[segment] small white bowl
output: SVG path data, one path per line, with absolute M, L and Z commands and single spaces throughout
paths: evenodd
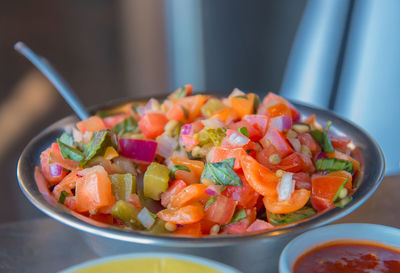
M 74 273 L 78 270 L 87 269 L 91 267 L 96 266 L 102 264 L 106 264 L 110 262 L 132 260 L 138 259 L 155 258 L 166 258 L 189 262 L 202 265 L 219 272 L 224 273 L 241 273 L 240 271 L 227 265 L 211 260 L 194 256 L 189 255 L 177 254 L 166 253 L 160 252 L 149 252 L 145 253 L 127 254 L 122 255 L 118 255 L 101 258 L 89 261 L 76 265 L 61 271 L 58 273 Z M 135 271 L 134 268 L 129 268 L 131 273 L 140 273 L 142 272 Z M 112 273 L 118 273 L 120 272 L 114 271 Z
M 317 246 L 333 241 L 342 239 L 375 241 L 379 244 L 383 244 L 397 248 L 400 248 L 400 229 L 381 225 L 369 224 L 356 223 L 352 224 L 342 224 L 332 225 L 312 230 L 301 235 L 289 242 L 280 255 L 279 266 L 279 273 L 291 273 L 296 260 L 303 254 Z

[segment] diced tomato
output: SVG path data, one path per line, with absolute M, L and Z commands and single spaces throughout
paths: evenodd
M 168 121 L 167 117 L 162 113 L 146 113 L 139 122 L 139 126 L 141 131 L 145 137 L 150 138 L 155 138 L 160 135 L 164 132 L 164 128 Z
M 228 128 L 229 128 L 236 131 L 241 128 L 243 127 L 247 128 L 249 134 L 249 138 L 254 141 L 256 141 L 260 140 L 263 136 L 262 132 L 257 129 L 252 125 L 248 122 L 244 120 L 243 120 L 236 122 L 229 125 Z
M 187 184 L 189 185 L 194 184 L 199 184 L 200 182 L 200 178 L 195 172 L 191 171 L 190 172 L 183 170 L 177 170 L 175 173 L 175 178 L 178 180 L 182 180 Z
M 167 191 L 162 193 L 161 196 L 161 204 L 164 208 L 168 207 L 168 205 L 171 201 L 172 196 L 173 196 L 181 191 L 185 188 L 186 188 L 186 184 L 185 181 L 181 180 L 174 180 L 170 186 L 169 186 Z
M 184 121 L 188 118 L 185 114 L 185 111 L 187 111 L 184 107 L 184 106 L 177 104 L 175 104 L 167 111 L 166 116 L 169 120 Z
M 269 145 L 273 145 L 276 149 L 278 155 L 282 158 L 294 152 L 294 151 L 281 132 L 280 133 L 277 129 L 273 128 L 273 129 L 268 130 L 264 137 L 260 141 L 264 148 L 268 147 Z
M 349 180 L 345 183 L 345 187 L 349 190 L 352 190 L 352 175 L 348 172 L 343 170 L 341 171 L 335 171 L 331 172 L 326 175 L 328 177 L 342 177 Z
M 199 177 L 201 177 L 204 167 L 204 162 L 203 162 L 199 160 L 192 160 L 180 157 L 171 157 L 170 160 L 176 165 L 183 165 L 187 167 Z
M 234 96 L 230 97 L 230 102 L 231 106 L 234 110 L 239 116 L 241 118 L 246 115 L 248 115 L 253 114 L 254 110 L 254 103 L 255 95 L 251 93 L 249 93 L 244 97 L 238 96 Z
M 293 173 L 293 179 L 295 182 L 295 189 L 304 189 L 311 190 L 311 179 L 309 174 L 304 172 Z
M 247 209 L 246 211 L 247 217 L 235 223 L 230 224 L 226 226 L 223 228 L 223 232 L 225 232 L 229 234 L 242 234 L 246 232 L 248 227 L 256 220 L 256 211 L 253 207 L 253 209 Z
M 203 184 L 193 184 L 186 187 L 182 190 L 171 197 L 171 203 L 170 203 L 172 208 L 179 208 L 187 205 L 193 202 L 194 202 L 209 198 L 205 191 L 207 188 L 207 186 Z
M 298 140 L 299 140 L 301 144 L 307 146 L 310 150 L 313 156 L 317 155 L 321 152 L 321 148 L 318 142 L 308 133 L 300 133 L 302 134 L 298 134 Z
M 240 160 L 241 155 L 246 154 L 246 153 L 243 148 L 232 148 L 234 149 L 219 147 L 213 147 L 211 151 L 209 153 L 211 154 L 207 158 L 211 163 L 220 162 L 226 159 L 235 158 L 235 161 L 233 169 L 236 170 L 241 169 Z
M 249 184 L 255 191 L 264 196 L 270 196 L 276 194 L 276 188 L 279 180 L 275 173 L 271 171 L 256 161 L 255 159 L 248 155 L 243 155 L 240 159 L 242 168 L 246 179 Z
M 194 237 L 200 237 L 203 235 L 202 232 L 201 224 L 199 223 L 195 223 L 191 224 L 188 224 L 181 227 L 178 227 L 177 230 L 175 230 L 173 234 L 177 236 Z
M 193 121 L 198 117 L 200 116 L 201 112 L 201 108 L 204 103 L 208 100 L 208 97 L 204 95 L 193 95 L 195 96 L 185 97 L 177 100 L 176 104 L 183 106 L 187 110 L 188 114 L 188 122 L 192 122 Z
M 256 205 L 258 198 L 261 195 L 255 191 L 248 183 L 242 173 L 238 173 L 239 176 L 243 184 L 243 187 L 237 186 L 227 186 L 225 190 L 222 194 L 230 198 L 235 201 L 238 201 L 238 205 L 239 207 L 248 208 L 252 208 Z
M 76 197 L 74 196 L 67 196 L 65 199 L 64 205 L 70 209 L 71 210 L 76 211 Z
M 182 207 L 178 209 L 165 209 L 158 212 L 157 215 L 160 219 L 164 221 L 169 222 L 176 224 L 181 224 L 183 225 L 195 223 L 200 221 L 204 216 L 204 210 L 203 206 L 199 203 L 195 203 Z
M 56 200 L 59 200 L 60 195 L 63 190 L 69 194 L 68 196 L 72 196 L 73 195 L 71 190 L 74 189 L 75 189 L 77 180 L 79 179 L 79 176 L 77 174 L 81 169 L 76 169 L 65 176 L 61 182 L 54 187 L 53 192 L 52 192 Z
M 239 119 L 239 117 L 238 115 L 232 108 L 228 107 L 217 112 L 209 118 L 216 118 L 225 123 L 225 124 L 229 124 L 234 121 Z
M 351 142 L 351 138 L 350 138 L 346 136 L 339 136 L 331 134 L 329 134 L 329 137 L 331 141 L 332 145 L 335 149 L 338 149 L 345 152 L 347 149 L 347 145 Z
M 280 201 L 278 199 L 278 195 L 271 196 L 267 196 L 263 198 L 264 205 L 267 211 L 277 214 L 284 214 L 288 213 L 293 212 L 300 209 L 305 206 L 308 201 L 310 197 L 310 191 L 304 189 L 300 189 L 294 191 L 291 196 L 288 200 Z
M 336 151 L 330 153 L 326 153 L 327 157 L 330 158 L 334 158 L 351 161 L 353 164 L 354 173 L 355 171 L 356 173 L 360 166 L 360 163 L 356 160 L 350 156 L 337 150 L 334 150 Z
M 111 187 L 111 183 L 106 173 L 96 172 L 92 172 L 78 179 L 76 183 L 75 193 L 76 195 L 76 208 L 78 212 L 84 212 L 98 209 L 102 207 L 109 206 L 115 203 L 115 198 L 112 194 Z
M 261 136 L 264 136 L 267 131 L 269 122 L 269 120 L 268 116 L 262 115 L 247 115 L 243 117 L 243 120 L 249 123 L 258 131 Z M 253 140 L 252 138 L 253 141 L 257 141 L 257 139 Z
M 101 118 L 97 116 L 91 116 L 91 117 L 85 120 L 81 121 L 76 124 L 77 127 L 81 132 L 83 134 L 86 132 L 94 132 L 106 129 L 106 126 Z
M 311 159 L 305 155 L 302 154 L 297 152 L 295 152 L 282 159 L 282 161 L 278 164 L 278 168 L 288 172 L 298 172 L 302 171 L 312 173 L 316 170 Z
M 224 225 L 228 224 L 232 217 L 234 213 L 236 206 L 236 202 L 233 200 L 223 195 L 219 195 L 216 197 L 216 201 L 212 203 L 209 207 L 205 209 L 205 219 L 218 224 L 220 225 Z
M 182 135 L 181 137 L 183 144 L 185 147 L 186 151 L 190 152 L 191 151 L 192 151 L 195 146 L 199 144 L 199 140 L 189 135 Z
M 329 208 L 333 207 L 333 200 L 338 191 L 347 178 L 343 175 L 331 176 L 325 175 L 327 176 L 312 177 L 312 188 L 311 201 L 314 208 L 318 211 L 322 211 Z
M 79 164 L 80 163 L 70 159 L 66 159 L 62 156 L 58 143 L 54 142 L 51 147 L 50 162 L 51 163 L 56 163 L 60 165 L 65 169 L 69 170 L 73 170 L 77 168 Z
M 113 224 L 113 221 L 114 217 L 110 214 L 105 214 L 99 213 L 97 214 L 91 214 L 89 217 L 94 220 L 99 222 L 111 225 Z
M 56 184 L 58 183 L 65 177 L 67 173 L 63 170 L 60 175 L 56 176 L 52 176 L 50 172 L 50 160 L 52 148 L 49 148 L 42 152 L 40 156 L 41 168 L 43 175 L 49 183 Z
M 289 107 L 284 103 L 277 103 L 267 108 L 267 115 L 271 118 L 277 117 L 280 116 L 290 116 L 291 118 L 291 111 Z
M 116 115 L 105 117 L 103 120 L 104 124 L 107 129 L 112 129 L 114 126 L 123 121 L 130 116 L 127 114 L 118 114 L 120 115 Z
M 264 148 L 260 151 L 256 153 L 256 158 L 259 163 L 268 168 L 274 171 L 278 170 L 278 166 L 273 164 L 269 161 L 270 156 L 274 154 L 278 154 L 277 151 L 277 149 L 272 145 L 270 145 L 265 148 Z
M 300 115 L 296 108 L 288 101 L 282 97 L 271 92 L 270 91 L 264 99 L 263 98 L 262 106 L 264 107 L 260 107 L 266 109 L 275 104 L 281 103 L 285 104 L 289 107 L 293 121 L 296 121 L 300 119 Z M 266 113 L 261 113 L 264 114 Z
M 274 228 L 274 226 L 267 222 L 259 219 L 256 219 L 247 229 L 246 231 L 251 233 L 254 232 L 259 232 L 269 230 Z

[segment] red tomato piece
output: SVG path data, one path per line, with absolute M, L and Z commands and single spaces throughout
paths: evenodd
M 232 217 L 234 213 L 236 206 L 236 202 L 233 200 L 223 195 L 219 195 L 216 197 L 216 201 L 212 203 L 209 207 L 205 209 L 205 219 L 218 224 L 220 225 L 224 225 L 228 224 Z
M 269 120 L 268 116 L 262 115 L 247 115 L 243 117 L 243 120 L 251 124 L 254 128 L 258 130 L 258 131 L 261 136 L 264 136 L 267 131 L 269 122 Z M 256 141 L 258 140 L 253 140 Z
M 270 156 L 274 154 L 278 154 L 277 151 L 277 149 L 272 145 L 267 146 L 269 147 L 264 148 L 260 151 L 256 153 L 256 160 L 264 166 L 274 171 L 278 170 L 278 166 L 273 164 L 269 161 Z
M 160 219 L 166 222 L 170 222 L 176 224 L 183 224 L 181 225 L 192 224 L 198 222 L 204 217 L 204 210 L 203 206 L 199 203 L 198 202 L 183 207 L 178 209 L 165 209 L 158 212 L 157 215 Z
M 40 156 L 41 168 L 43 175 L 47 181 L 53 184 L 57 184 L 65 177 L 67 173 L 64 171 L 62 171 L 60 175 L 56 176 L 52 176 L 50 170 L 50 157 L 52 149 L 50 148 L 49 148 L 42 152 Z
M 184 188 L 183 190 L 176 194 L 171 197 L 171 203 L 170 203 L 172 208 L 179 208 L 187 205 L 193 202 L 209 198 L 205 191 L 207 188 L 207 186 L 203 184 L 193 184 Z
M 230 149 L 237 148 L 246 147 L 246 145 L 250 143 L 250 139 L 239 132 L 235 130 L 228 129 L 226 132 L 226 135 L 224 139 L 223 139 L 220 147 L 227 148 L 232 148 Z
M 155 138 L 160 135 L 164 132 L 164 128 L 168 121 L 168 120 L 164 114 L 160 113 L 146 113 L 138 123 L 141 131 L 145 137 L 150 138 Z
M 237 170 L 241 168 L 240 161 L 241 154 L 242 155 L 246 153 L 243 148 L 236 148 L 232 149 L 220 147 L 213 147 L 211 151 L 209 156 L 207 156 L 208 161 L 212 163 L 219 162 L 220 162 L 226 159 L 235 158 L 234 168 L 232 169 Z
M 338 149 L 342 151 L 346 151 L 347 149 L 347 145 L 351 142 L 351 138 L 350 138 L 346 136 L 340 136 L 334 135 L 329 134 L 329 137 L 331 141 L 332 145 L 335 149 Z
M 246 232 L 248 227 L 256 220 L 256 211 L 253 207 L 253 209 L 247 209 L 246 211 L 247 217 L 235 223 L 230 224 L 226 226 L 223 228 L 223 232 L 225 232 L 229 234 L 242 234 Z
M 309 174 L 304 172 L 293 173 L 293 179 L 295 182 L 295 189 L 304 189 L 311 190 L 311 179 Z
M 251 233 L 254 232 L 259 232 L 269 230 L 274 228 L 274 226 L 267 222 L 259 219 L 256 219 L 247 229 L 246 231 Z
M 282 97 L 271 92 L 269 92 L 265 98 L 264 98 L 262 103 L 261 108 L 267 109 L 270 105 L 271 106 L 275 104 L 282 103 L 286 104 L 289 107 L 293 121 L 296 121 L 300 119 L 300 115 L 297 109 L 288 101 Z M 262 113 L 260 114 L 264 114 L 266 113 Z
M 282 133 L 277 130 L 277 129 L 273 128 L 273 129 L 268 130 L 265 136 L 260 141 L 264 148 L 268 147 L 269 145 L 273 145 L 276 149 L 278 155 L 282 158 L 294 152 L 293 148 L 290 145 L 285 138 Z
M 308 201 L 310 197 L 310 191 L 303 189 L 299 189 L 301 190 L 296 190 L 292 193 L 290 198 L 288 200 L 280 201 L 278 199 L 278 195 L 272 196 L 267 196 L 263 198 L 264 205 L 267 211 L 278 214 L 284 214 L 288 213 L 293 212 L 300 209 L 305 206 Z
M 317 155 L 321 152 L 321 148 L 318 142 L 308 133 L 302 133 L 297 135 L 299 136 L 297 137 L 301 144 L 307 146 L 310 150 L 313 156 Z
M 112 129 L 114 126 L 123 121 L 130 116 L 127 114 L 118 114 L 120 115 L 115 115 L 107 117 L 106 116 L 103 120 L 104 124 L 107 129 Z
M 189 135 L 182 135 L 181 137 L 183 144 L 185 147 L 186 151 L 190 152 L 195 146 L 199 144 L 199 140 Z
M 315 171 L 315 169 L 312 160 L 308 157 L 307 156 L 297 152 L 295 152 L 282 159 L 282 161 L 278 164 L 278 168 L 289 172 L 298 172 L 303 171 L 311 173 Z
M 91 116 L 90 118 L 81 121 L 76 124 L 77 127 L 81 132 L 83 134 L 86 132 L 94 132 L 106 129 L 106 127 L 103 121 L 104 120 L 97 116 Z
M 51 163 L 56 163 L 60 165 L 65 169 L 69 170 L 73 170 L 75 169 L 79 166 L 79 162 L 69 159 L 66 159 L 62 156 L 58 143 L 54 142 L 56 143 L 52 143 L 51 149 L 50 160 Z
M 344 182 L 348 178 L 344 176 L 329 176 L 325 176 L 313 177 L 312 180 L 312 189 L 311 200 L 312 204 L 317 211 L 321 211 L 333 207 L 333 200 L 339 189 Z
M 185 182 L 182 180 L 176 180 L 172 182 L 167 191 L 163 192 L 161 195 L 161 204 L 166 208 L 170 202 L 172 197 L 173 196 L 181 191 L 187 186 Z
M 243 187 L 235 186 L 227 186 L 225 190 L 222 194 L 230 198 L 235 201 L 238 201 L 238 205 L 239 207 L 248 208 L 252 208 L 256 205 L 258 198 L 261 195 L 255 191 L 248 183 L 242 173 L 238 174 L 243 184 Z
M 191 224 L 188 224 L 181 227 L 178 227 L 177 230 L 175 230 L 173 234 L 177 236 L 192 237 L 200 237 L 203 235 L 202 232 L 201 224 L 199 223 L 195 223 Z
M 247 128 L 249 134 L 249 138 L 253 141 L 257 141 L 261 139 L 263 136 L 262 132 L 261 132 L 248 122 L 244 120 L 242 120 L 237 122 L 236 122 L 229 125 L 228 128 L 229 128 L 236 131 L 241 128 L 243 127 Z

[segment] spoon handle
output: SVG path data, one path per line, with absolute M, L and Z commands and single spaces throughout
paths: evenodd
M 22 42 L 15 42 L 14 49 L 29 60 L 34 66 L 42 72 L 55 87 L 74 111 L 81 120 L 89 118 L 89 114 L 75 93 L 57 71 L 51 65 L 45 58 L 39 56 L 35 53 L 26 45 Z

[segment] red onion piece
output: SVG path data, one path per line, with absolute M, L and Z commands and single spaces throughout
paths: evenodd
M 327 155 L 325 153 L 321 152 L 316 156 L 315 160 L 316 159 L 317 160 L 323 158 L 327 158 Z
M 292 118 L 289 116 L 279 116 L 277 117 L 271 118 L 270 121 L 269 128 L 276 128 L 277 130 L 282 131 L 287 130 L 292 128 Z
M 121 155 L 134 160 L 145 162 L 149 163 L 153 161 L 156 153 L 157 147 L 157 142 L 152 140 L 133 139 L 121 138 L 119 139 L 120 153 Z
M 62 166 L 56 163 L 52 163 L 54 164 L 49 164 L 49 169 L 51 178 L 52 177 L 58 177 L 62 175 L 63 168 L 62 167 Z
M 181 127 L 181 130 L 180 134 L 183 135 L 189 135 L 193 134 L 193 125 L 191 124 L 186 124 Z
M 209 195 L 215 196 L 221 194 L 222 191 L 224 187 L 223 185 L 209 185 L 205 191 L 205 192 Z
M 217 191 L 216 193 L 213 189 L 210 188 L 207 188 L 205 191 L 205 193 L 211 196 L 216 196 L 217 195 Z

